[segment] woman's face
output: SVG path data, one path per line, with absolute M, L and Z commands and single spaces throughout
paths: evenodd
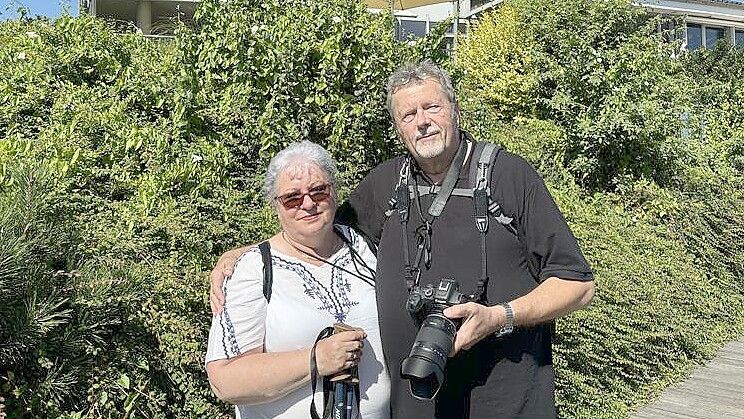
M 296 161 L 289 164 L 277 177 L 276 198 L 275 202 L 279 220 L 284 231 L 293 239 L 302 244 L 313 246 L 318 239 L 323 238 L 323 234 L 332 229 L 337 205 L 333 195 L 333 186 L 322 169 L 316 164 L 306 161 Z

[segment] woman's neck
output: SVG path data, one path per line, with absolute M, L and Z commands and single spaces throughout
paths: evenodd
M 326 259 L 334 254 L 338 250 L 340 239 L 332 229 L 331 229 L 312 237 L 312 240 L 293 237 L 285 231 L 281 232 L 282 239 L 297 253 L 303 257 Z

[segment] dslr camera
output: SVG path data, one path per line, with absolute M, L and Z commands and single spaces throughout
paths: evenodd
M 442 278 L 436 288 L 429 284 L 423 288 L 416 286 L 412 288 L 406 303 L 406 309 L 420 325 L 419 329 L 409 355 L 401 364 L 401 373 L 402 377 L 409 380 L 411 394 L 416 398 L 428 400 L 435 397 L 443 381 L 445 366 L 453 345 L 456 332 L 460 325 L 459 321 L 447 318 L 443 313 L 444 309 L 454 305 L 472 301 L 477 302 L 482 299 L 460 293 L 458 282 L 452 279 Z

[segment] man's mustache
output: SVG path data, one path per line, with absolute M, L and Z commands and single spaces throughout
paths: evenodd
M 416 135 L 415 140 L 417 141 L 423 138 L 438 134 L 439 132 L 440 134 L 440 130 L 432 130 L 434 131 L 424 133 L 420 133 Z

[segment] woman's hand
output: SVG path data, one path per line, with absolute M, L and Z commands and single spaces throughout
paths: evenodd
M 319 341 L 316 346 L 316 361 L 318 372 L 321 376 L 325 376 L 332 375 L 358 364 L 362 354 L 363 341 L 366 337 L 366 333 L 362 331 L 348 331 L 338 333 Z

